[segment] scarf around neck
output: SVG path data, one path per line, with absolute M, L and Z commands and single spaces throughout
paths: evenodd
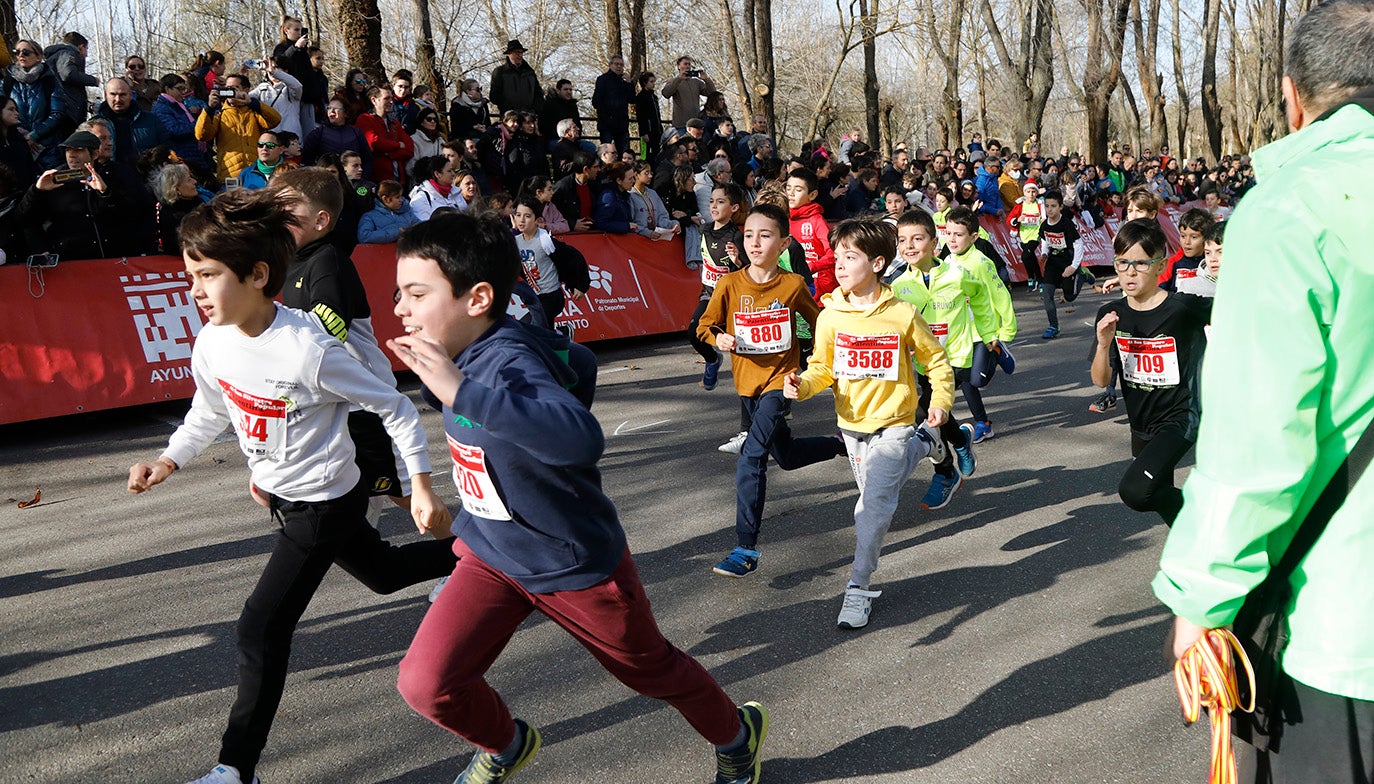
M 432 178 L 427 181 L 441 197 L 448 199 L 453 188 L 453 183 L 446 185 L 439 183 L 436 179 Z

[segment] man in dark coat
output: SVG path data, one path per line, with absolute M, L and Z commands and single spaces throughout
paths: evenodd
M 634 87 L 629 75 L 626 71 L 623 57 L 617 53 L 611 57 L 608 71 L 597 78 L 592 99 L 593 106 L 596 111 L 600 139 L 601 143 L 614 143 L 621 154 L 629 149 L 629 107 L 634 97 Z
M 507 61 L 493 70 L 488 99 L 503 112 L 511 110 L 522 111 L 539 112 L 543 102 L 538 75 L 524 59 L 525 49 L 517 38 L 508 42 L 505 52 Z

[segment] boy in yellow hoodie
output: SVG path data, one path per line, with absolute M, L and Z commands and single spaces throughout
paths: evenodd
M 789 373 L 782 391 L 788 399 L 804 400 L 833 386 L 839 426 L 860 493 L 855 509 L 856 550 L 837 626 L 850 629 L 867 626 L 872 600 L 882 592 L 869 590 L 871 573 L 875 572 L 882 543 L 896 509 L 900 488 L 922 458 L 945 459 L 945 447 L 935 429 L 947 420 L 953 403 L 953 372 L 944 350 L 922 317 L 908 304 L 897 299 L 879 276 L 896 253 L 896 233 L 891 225 L 872 219 L 849 219 L 834 226 L 829 239 L 835 251 L 838 288 L 822 298 L 823 309 L 815 326 L 815 350 L 804 374 Z M 922 363 L 933 390 L 926 419 L 918 428 L 916 421 L 919 399 L 912 360 Z

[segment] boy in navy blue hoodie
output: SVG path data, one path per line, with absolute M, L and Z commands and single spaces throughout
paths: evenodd
M 398 689 L 414 710 L 479 747 L 457 782 L 504 782 L 534 756 L 541 744 L 538 730 L 513 716 L 483 676 L 525 618 L 537 609 L 575 637 L 612 675 L 640 693 L 669 702 L 716 749 L 719 784 L 758 782 L 761 746 L 768 729 L 768 712 L 755 702 L 737 708 L 701 664 L 670 644 L 658 630 L 614 507 L 602 491 L 597 463 L 605 444 L 598 421 L 566 388 L 576 383 L 575 373 L 537 334 L 505 314 L 521 263 L 510 231 L 497 221 L 456 214 L 439 216 L 402 232 L 397 249 L 398 314 L 408 334 L 387 344 L 422 381 L 432 402 L 440 402 L 462 506 L 453 525 L 459 564 L 419 628 L 400 668 Z

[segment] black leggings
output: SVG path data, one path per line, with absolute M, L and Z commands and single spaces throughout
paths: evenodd
M 552 293 L 536 295 L 539 301 L 551 329 L 555 321 L 561 314 L 566 304 L 566 296 L 561 286 Z
M 990 422 L 982 399 L 980 390 L 990 382 L 997 368 L 997 355 L 987 349 L 985 344 L 979 342 L 974 345 L 971 368 L 955 368 L 955 382 L 963 394 L 971 416 L 975 422 Z
M 251 781 L 280 701 L 287 673 L 292 638 L 298 622 L 331 565 L 337 564 L 375 593 L 388 594 L 413 584 L 451 574 L 457 560 L 452 549 L 453 539 L 424 541 L 398 546 L 389 543 L 367 522 L 368 490 L 362 483 L 339 499 L 317 502 L 293 502 L 268 494 L 273 515 L 280 525 L 272 553 L 258 582 L 244 606 L 237 624 L 238 688 L 217 761 L 238 768 L 243 781 Z
M 700 319 L 709 303 L 709 298 L 704 298 L 699 300 L 698 304 L 687 327 L 689 340 L 692 347 L 707 363 L 719 361 L 720 357 L 715 348 L 698 337 L 697 332 Z M 744 429 L 747 430 L 747 424 Z
M 1186 437 L 1181 428 L 1167 427 L 1147 437 L 1136 431 L 1132 430 L 1132 452 L 1134 459 L 1119 483 L 1119 494 L 1129 508 L 1143 512 L 1153 511 L 1158 513 L 1170 527 L 1182 508 L 1183 494 L 1173 483 L 1175 468 L 1195 442 Z
M 951 410 L 946 422 L 938 428 L 940 436 L 947 446 L 963 448 L 968 446 L 969 435 L 960 428 L 960 422 Z M 929 413 L 929 406 L 932 390 L 928 377 L 917 374 L 919 395 L 917 417 L 918 428 Z M 955 470 L 953 449 L 948 449 L 945 460 L 935 465 L 935 472 L 945 476 L 953 476 Z
M 1021 259 L 1028 278 L 1028 282 L 1033 282 L 1040 281 L 1042 277 L 1041 271 L 1036 253 L 1039 245 L 1039 241 L 1021 242 Z
M 1063 292 L 1066 303 L 1073 302 L 1078 294 L 1078 287 L 1076 283 L 1078 276 L 1076 271 L 1068 276 L 1063 277 L 1068 265 L 1061 263 L 1057 263 L 1047 259 L 1042 278 L 1042 299 L 1049 325 L 1057 329 L 1059 325 L 1055 295 L 1057 291 Z

